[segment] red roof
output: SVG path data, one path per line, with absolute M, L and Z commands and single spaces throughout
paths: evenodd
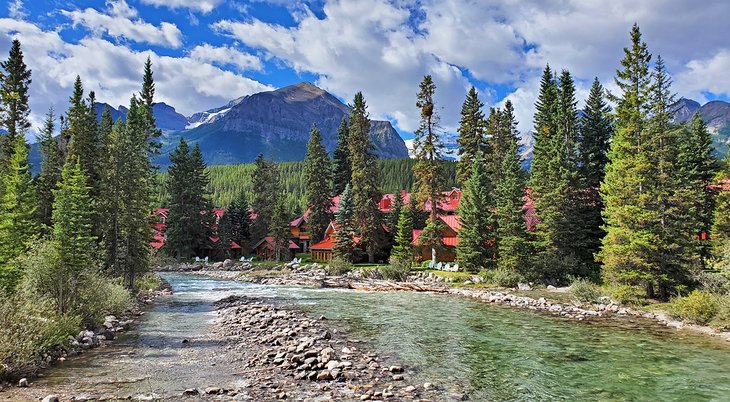
M 439 218 L 454 231 L 458 233 L 461 227 L 461 223 L 458 215 L 438 215 Z
M 267 236 L 258 243 L 256 245 L 254 248 L 258 248 L 258 246 L 265 242 L 271 247 L 272 246 L 274 242 L 274 238 L 271 236 Z M 291 249 L 299 249 L 299 246 L 292 241 L 288 239 L 288 248 Z
M 443 237 L 442 236 L 441 241 L 445 246 L 451 247 L 455 247 L 457 246 L 459 242 L 459 238 L 457 237 Z M 413 233 L 413 239 L 411 243 L 411 244 L 415 246 L 418 245 L 418 239 L 423 230 L 418 229 L 414 229 L 412 233 Z
M 330 236 L 328 236 L 317 244 L 310 246 L 310 249 L 317 250 L 333 250 L 335 243 L 334 239 Z

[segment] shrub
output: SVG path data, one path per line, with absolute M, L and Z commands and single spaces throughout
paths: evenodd
M 577 279 L 572 282 L 570 289 L 570 294 L 577 300 L 583 302 L 596 302 L 601 296 L 601 291 L 600 287 L 588 280 L 584 279 Z
M 496 269 L 493 273 L 492 278 L 493 282 L 498 286 L 502 287 L 511 288 L 517 287 L 518 283 L 523 282 L 525 278 L 520 274 L 516 272 L 504 269 Z
M 385 266 L 378 268 L 382 277 L 388 280 L 401 281 L 405 281 L 411 269 L 411 263 L 409 260 L 408 262 L 400 261 L 391 258 L 390 265 Z
M 130 292 L 119 282 L 106 277 L 101 274 L 87 274 L 84 279 L 85 283 L 81 290 L 80 304 L 78 308 L 78 312 L 85 323 L 92 324 L 103 321 L 104 317 L 109 314 L 116 315 L 120 314 L 132 307 L 132 298 Z
M 491 284 L 490 285 L 495 283 L 494 278 L 495 271 L 493 270 L 483 270 L 478 273 L 478 275 L 481 279 L 483 283 L 487 284 Z
M 695 324 L 704 325 L 710 322 L 718 313 L 720 309 L 717 296 L 704 291 L 695 290 L 686 296 L 677 297 L 671 300 L 669 307 L 671 316 Z
M 158 289 L 162 285 L 162 281 L 160 277 L 152 273 L 148 273 L 136 279 L 135 286 L 139 293 Z
M 34 362 L 42 350 L 66 342 L 68 336 L 77 333 L 81 322 L 79 317 L 70 315 L 60 316 L 56 314 L 52 302 L 47 299 L 40 299 L 18 292 L 18 294 L 8 297 L 0 296 L 0 379 L 14 377 L 32 369 Z
M 342 259 L 338 258 L 334 258 L 329 264 L 326 269 L 328 275 L 333 275 L 337 276 L 346 274 L 352 271 L 353 267 L 352 263 Z
M 648 302 L 644 297 L 644 291 L 636 287 L 628 285 L 616 285 L 605 288 L 608 294 L 614 302 L 622 305 L 635 306 L 640 306 L 644 305 Z
M 711 293 L 721 295 L 730 294 L 730 278 L 729 278 L 721 273 L 704 272 L 704 271 L 695 275 L 694 279 L 699 283 L 701 289 Z
M 717 298 L 718 306 L 717 313 L 710 322 L 710 326 L 719 330 L 726 331 L 730 331 L 730 295 L 724 295 Z

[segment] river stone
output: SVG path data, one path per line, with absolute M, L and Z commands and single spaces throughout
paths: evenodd
M 222 393 L 221 392 L 221 388 L 217 387 L 208 387 L 205 389 L 205 393 L 209 395 L 218 394 Z
M 331 360 L 325 364 L 327 365 L 325 366 L 327 370 L 332 370 L 339 367 L 340 363 L 336 360 Z
M 334 359 L 335 355 L 335 352 L 333 348 L 329 347 L 327 347 L 320 352 L 321 362 L 326 363 Z
M 320 371 L 317 375 L 316 379 L 319 381 L 325 381 L 332 380 L 333 378 L 331 372 L 326 370 Z
M 414 386 L 410 385 L 405 388 L 405 391 L 410 393 L 415 392 L 416 388 Z
M 393 365 L 395 366 L 390 366 L 389 371 L 393 373 L 402 373 L 403 371 L 402 367 L 397 365 Z
M 183 393 L 183 395 L 199 395 L 199 391 L 195 388 L 187 388 Z
M 48 395 L 42 399 L 42 402 L 59 402 L 59 397 L 56 395 Z
M 28 380 L 25 378 L 21 378 L 18 383 L 18 387 L 28 387 L 29 385 Z

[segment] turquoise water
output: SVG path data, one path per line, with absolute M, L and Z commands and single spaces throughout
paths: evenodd
M 363 341 L 380 354 L 391 357 L 405 364 L 417 381 L 434 383 L 444 389 L 444 401 L 453 393 L 466 394 L 472 401 L 730 401 L 730 347 L 713 339 L 668 329 L 646 321 L 607 321 L 580 323 L 529 311 L 499 307 L 465 299 L 435 294 L 395 292 L 364 292 L 335 289 L 315 289 L 258 285 L 208 279 L 182 274 L 164 274 L 176 293 L 160 301 L 133 333 L 114 346 L 93 351 L 76 361 L 52 370 L 44 381 L 51 386 L 63 383 L 75 389 L 99 388 L 100 384 L 113 383 L 108 393 L 120 396 L 145 390 L 160 395 L 179 395 L 180 390 L 190 386 L 204 386 L 206 382 L 196 379 L 196 366 L 182 364 L 187 355 L 179 351 L 180 339 L 202 337 L 214 315 L 210 303 L 231 294 L 271 298 L 275 302 L 305 309 L 315 316 L 326 315 L 332 325 L 347 330 L 350 337 Z M 233 386 L 242 379 L 230 375 L 232 366 L 219 362 L 206 368 L 202 376 L 230 382 Z M 130 384 L 120 381 L 129 378 L 147 378 Z M 193 340 L 190 347 L 206 346 Z M 108 359 L 121 354 L 124 358 Z

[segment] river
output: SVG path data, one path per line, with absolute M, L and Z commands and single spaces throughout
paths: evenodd
M 135 329 L 110 346 L 94 350 L 62 363 L 48 371 L 32 385 L 39 392 L 51 391 L 65 395 L 125 397 L 172 397 L 191 387 L 204 388 L 211 385 L 234 388 L 246 385 L 245 377 L 234 374 L 238 367 L 207 334 L 215 315 L 211 302 L 232 294 L 269 298 L 274 302 L 298 307 L 316 316 L 324 315 L 353 338 L 361 340 L 381 354 L 392 357 L 410 368 L 417 381 L 436 383 L 448 392 L 466 393 L 473 401 L 730 401 L 730 347 L 711 338 L 665 328 L 645 320 L 601 320 L 590 322 L 576 322 L 531 311 L 506 308 L 457 297 L 428 293 L 376 292 L 272 286 L 209 279 L 183 274 L 166 273 L 162 276 L 172 284 L 174 295 L 161 298 Z

